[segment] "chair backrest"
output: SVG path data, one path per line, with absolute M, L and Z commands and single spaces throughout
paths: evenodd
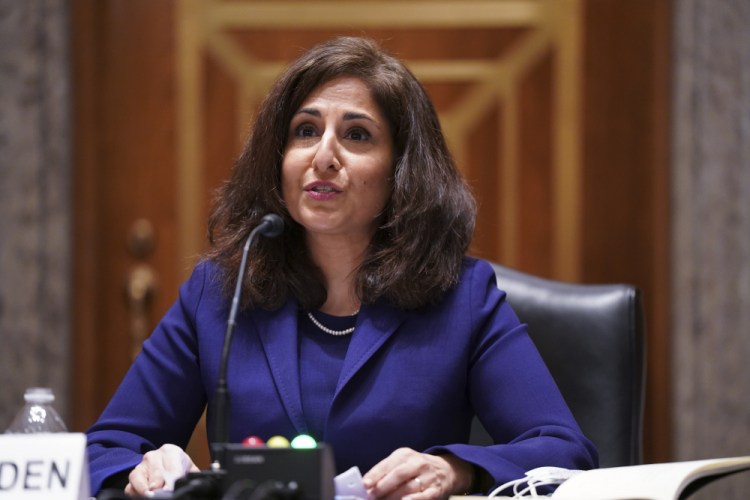
M 507 299 L 521 320 L 528 324 L 530 334 L 584 433 L 598 448 L 601 467 L 607 467 L 639 464 L 642 460 L 642 425 L 644 390 L 644 359 L 645 353 L 644 326 L 640 293 L 636 287 L 628 285 L 585 285 L 548 280 L 493 264 L 497 279 L 497 286 L 507 293 Z M 472 433 L 472 442 L 490 439 L 476 420 Z

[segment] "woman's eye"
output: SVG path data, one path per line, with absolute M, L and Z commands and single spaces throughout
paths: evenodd
M 370 138 L 370 134 L 366 130 L 358 128 L 356 128 L 349 131 L 347 135 L 348 138 L 355 141 L 365 141 Z
M 302 124 L 295 128 L 295 137 L 312 137 L 316 135 L 315 129 L 312 125 L 306 124 Z

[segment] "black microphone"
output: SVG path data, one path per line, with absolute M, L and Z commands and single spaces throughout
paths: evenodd
M 246 269 L 249 250 L 257 235 L 260 234 L 268 238 L 278 237 L 283 231 L 283 220 L 279 215 L 271 213 L 264 216 L 259 225 L 252 230 L 246 240 L 244 245 L 234 293 L 229 314 L 220 363 L 220 371 L 214 398 L 215 419 L 214 445 L 213 443 L 214 458 L 211 469 L 217 470 L 221 468 L 221 445 L 228 442 L 229 422 L 229 415 L 228 408 L 229 402 L 227 378 L 227 369 L 229 352 L 241 296 L 243 279 Z
M 283 232 L 283 221 L 277 214 L 268 214 L 263 217 L 259 225 L 252 230 L 245 242 L 225 334 L 214 401 L 214 438 L 211 444 L 213 458 L 209 471 L 190 472 L 175 482 L 172 500 L 195 500 L 211 498 L 237 498 L 246 498 L 239 493 L 252 491 L 251 500 L 331 500 L 334 496 L 335 467 L 331 448 L 320 444 L 310 449 L 278 448 L 255 448 L 228 442 L 229 422 L 229 400 L 227 378 L 227 367 L 230 347 L 238 310 L 249 250 L 258 234 L 271 238 L 278 236 Z

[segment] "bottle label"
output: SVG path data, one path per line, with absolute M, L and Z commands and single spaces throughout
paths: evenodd
M 35 499 L 85 500 L 90 497 L 89 492 L 88 466 L 86 458 L 86 435 L 81 433 L 42 433 L 38 434 L 0 434 L 0 499 L 28 500 Z

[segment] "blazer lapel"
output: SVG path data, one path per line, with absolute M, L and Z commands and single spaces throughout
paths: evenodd
M 337 396 L 343 388 L 363 366 L 381 347 L 394 333 L 397 328 L 405 319 L 407 313 L 391 308 L 381 300 L 373 304 L 365 305 L 361 308 L 357 324 L 346 355 L 336 391 Z
M 302 409 L 298 357 L 298 306 L 296 300 L 289 300 L 286 304 L 276 311 L 257 310 L 256 319 L 256 325 L 263 350 L 271 371 L 275 386 L 290 419 L 298 433 L 304 433 L 308 431 Z
M 308 432 L 302 408 L 299 372 L 298 347 L 298 306 L 296 300 L 289 300 L 284 306 L 275 311 L 258 310 L 253 316 L 255 324 L 265 356 L 270 367 L 275 386 L 290 419 L 298 433 Z M 336 390 L 336 396 L 354 376 L 394 333 L 397 328 L 406 319 L 406 313 L 394 309 L 380 301 L 376 303 L 363 306 L 360 312 L 356 328 L 346 355 Z

